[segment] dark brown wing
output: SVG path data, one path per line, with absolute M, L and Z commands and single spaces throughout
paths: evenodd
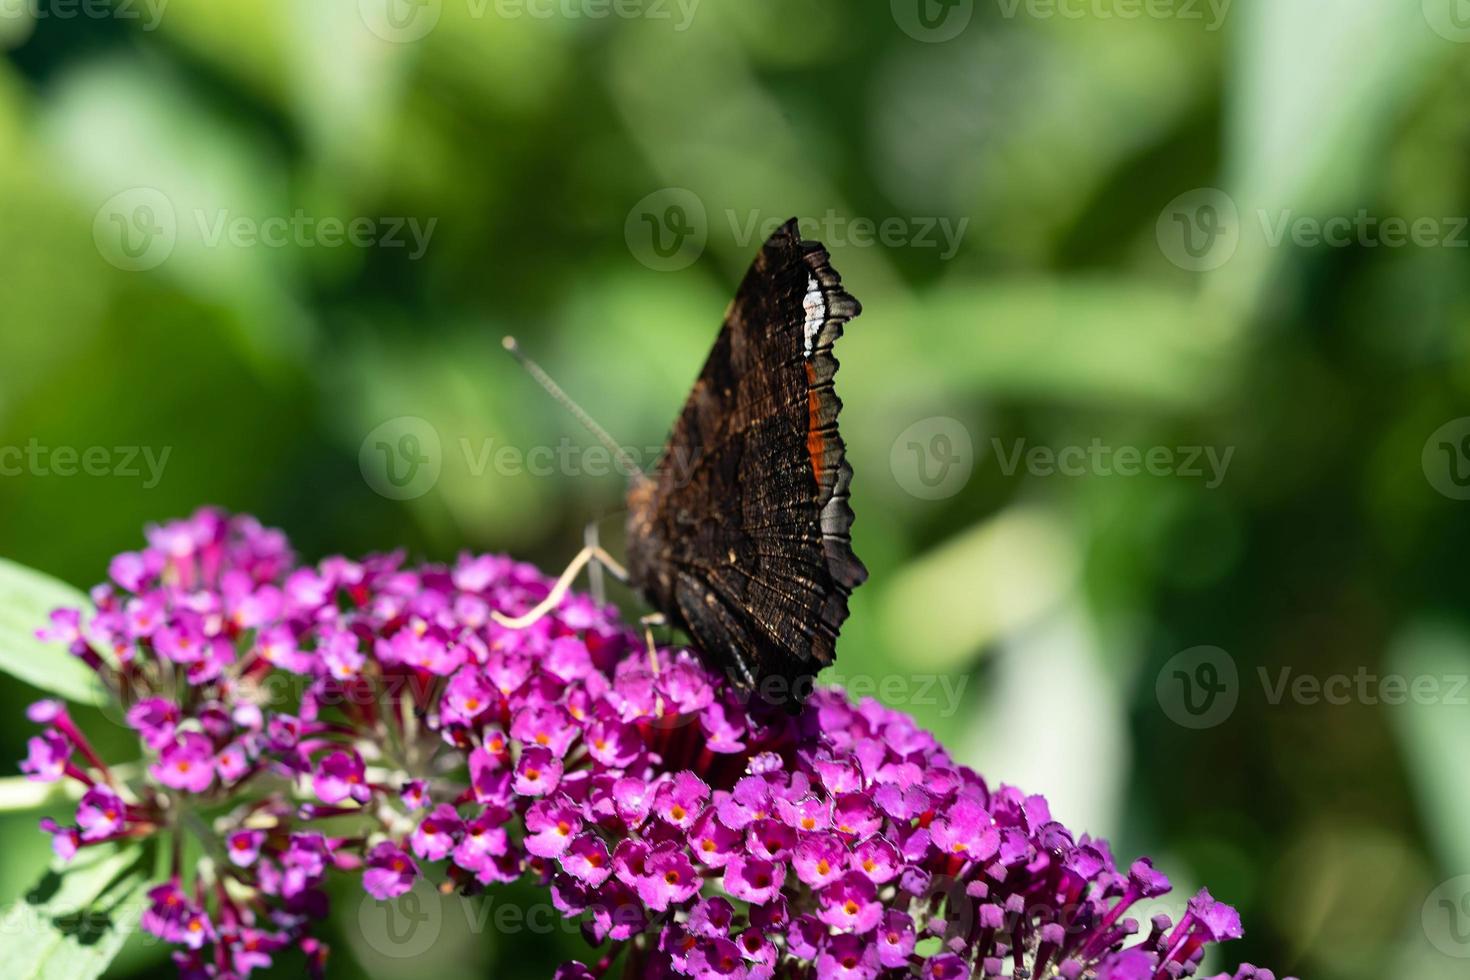
M 767 240 L 741 283 L 708 359 L 673 430 L 665 455 L 650 479 L 629 491 L 629 575 L 651 604 L 689 632 L 699 646 L 748 687 L 768 677 L 808 677 L 833 660 L 837 634 L 848 613 L 848 595 L 868 574 L 851 549 L 849 491 L 852 474 L 836 424 L 841 405 L 832 387 L 838 364 L 831 351 L 846 322 L 861 311 L 858 302 L 845 292 L 820 243 L 801 241 L 795 218 Z

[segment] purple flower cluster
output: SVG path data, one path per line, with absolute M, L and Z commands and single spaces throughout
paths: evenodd
M 320 884 L 330 868 L 359 875 L 367 893 L 382 900 L 405 894 L 428 867 L 465 893 L 532 875 L 600 953 L 595 964 L 566 964 L 562 977 L 601 977 L 619 961 L 628 975 L 708 978 L 1059 977 L 1069 980 L 1170 980 L 1195 973 L 1208 945 L 1241 935 L 1237 914 L 1202 890 L 1177 923 L 1158 915 L 1143 929 L 1128 911 L 1170 887 L 1146 859 L 1119 870 L 1105 842 L 1075 835 L 1051 818 L 1044 798 L 988 785 L 903 714 L 820 689 L 797 716 L 744 697 L 687 651 L 648 651 L 611 610 L 577 595 L 525 630 L 501 627 L 490 614 L 516 615 L 545 597 L 552 583 L 532 567 L 498 556 L 463 556 L 452 566 L 406 567 L 398 554 L 297 566 L 283 537 L 247 518 L 207 511 L 149 531 L 149 547 L 113 560 L 109 583 L 93 591 L 94 615 L 58 610 L 48 631 L 96 670 L 122 705 L 147 757 L 133 775 L 104 764 L 60 705 L 42 701 L 30 715 L 43 726 L 22 767 L 36 779 L 72 778 L 85 786 L 73 827 L 47 823 L 57 852 L 169 831 L 174 842 L 172 876 L 152 890 L 144 927 L 184 948 L 176 956 L 184 975 L 243 977 L 294 945 L 319 972 L 326 952 L 306 931 L 326 910 Z M 1270 972 L 1245 966 L 1232 976 L 1273 980 Z

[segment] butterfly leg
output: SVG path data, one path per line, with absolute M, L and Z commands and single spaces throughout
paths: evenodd
M 517 617 L 508 617 L 492 609 L 490 616 L 498 623 L 506 628 L 519 629 L 527 627 L 538 621 L 560 604 L 575 577 L 589 561 L 595 560 L 608 570 L 612 575 L 620 580 L 626 580 L 626 570 L 600 547 L 590 546 L 582 549 L 562 574 L 546 597 L 532 609 Z
M 656 649 L 653 632 L 653 626 L 666 626 L 668 622 L 667 617 L 662 613 L 656 612 L 640 617 L 639 622 L 643 629 L 647 650 L 648 660 L 653 678 L 657 679 L 660 675 Z M 657 715 L 662 716 L 664 711 L 664 706 L 661 694 L 656 694 L 656 704 L 655 711 Z
M 606 601 L 603 574 L 603 567 L 600 563 L 593 561 L 588 568 L 588 584 L 590 593 L 597 604 L 602 606 Z M 584 547 L 596 549 L 600 546 L 598 525 L 597 521 L 590 521 L 584 527 Z

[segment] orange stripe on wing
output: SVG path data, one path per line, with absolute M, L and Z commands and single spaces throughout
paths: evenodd
M 814 367 L 809 361 L 806 366 L 809 388 L 808 394 L 809 412 L 809 427 L 807 441 L 807 446 L 815 479 L 819 488 L 823 485 L 823 468 L 825 457 L 825 438 L 820 430 L 821 420 L 821 404 L 819 391 L 815 390 L 816 378 Z

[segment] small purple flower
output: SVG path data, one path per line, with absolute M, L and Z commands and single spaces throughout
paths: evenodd
M 463 832 L 464 824 L 455 808 L 447 804 L 441 804 L 422 819 L 409 838 L 411 848 L 418 857 L 430 861 L 440 861 L 453 850 L 459 837 Z
M 78 828 L 60 825 L 50 818 L 42 818 L 39 823 L 42 830 L 52 836 L 52 848 L 57 857 L 65 861 L 70 861 L 76 854 L 81 845 L 81 840 Z
M 171 880 L 148 890 L 150 905 L 144 912 L 141 920 L 143 928 L 166 941 L 178 943 L 197 950 L 214 936 L 213 926 L 203 912 L 179 887 L 177 880 Z
M 691 772 L 678 772 L 672 781 L 661 784 L 655 795 L 652 809 L 655 814 L 666 823 L 682 828 L 688 828 L 695 820 L 710 797 L 710 787 Z
M 878 958 L 872 945 L 857 936 L 844 933 L 833 937 L 826 943 L 817 959 L 817 972 L 821 977 L 839 980 L 871 980 L 879 974 Z
M 251 771 L 249 754 L 243 742 L 237 741 L 228 745 L 217 754 L 215 762 L 217 774 L 224 784 L 233 784 L 242 779 Z
M 93 841 L 107 838 L 119 833 L 124 829 L 127 818 L 126 805 L 113 791 L 101 786 L 93 786 L 82 796 L 75 814 L 82 841 Z
M 606 844 L 595 834 L 587 833 L 575 837 L 560 858 L 561 868 L 591 889 L 600 887 L 612 873 L 611 858 Z
M 820 889 L 840 878 L 849 868 L 849 854 L 845 844 L 836 835 L 823 833 L 807 835 L 796 846 L 792 863 L 798 877 L 803 883 L 814 889 Z
M 714 811 L 709 808 L 696 820 L 690 831 L 689 836 L 695 859 L 708 867 L 723 868 L 740 852 L 743 842 L 742 834 L 727 827 L 719 821 Z
M 861 842 L 854 848 L 850 859 L 852 868 L 865 875 L 877 885 L 886 884 L 899 874 L 903 864 L 903 860 L 896 847 L 886 839 L 875 836 Z
M 522 796 L 537 797 L 544 796 L 554 791 L 559 783 L 563 772 L 563 763 L 547 749 L 539 746 L 534 746 L 524 751 L 516 767 L 512 786 L 515 793 Z
M 317 763 L 313 778 L 313 788 L 319 799 L 328 804 L 335 805 L 349 799 L 363 804 L 371 797 L 371 790 L 366 784 L 365 764 L 357 752 L 331 751 Z
M 501 697 L 477 669 L 462 668 L 451 677 L 441 701 L 445 722 L 451 724 L 469 724 L 498 704 Z
M 20 770 L 33 780 L 43 782 L 55 782 L 63 777 L 72 752 L 72 744 L 62 735 L 53 729 L 47 729 L 40 735 L 29 738 L 27 742 L 28 750 L 27 758 L 20 763 Z
M 702 879 L 682 849 L 671 848 L 654 852 L 645 863 L 646 874 L 638 884 L 638 893 L 648 907 L 659 912 L 665 911 L 671 904 L 681 904 L 697 894 L 702 884 Z
M 572 742 L 579 737 L 580 731 L 570 714 L 559 705 L 537 705 L 516 713 L 510 729 L 511 737 L 528 746 L 537 746 L 547 750 L 559 760 L 565 755 Z
M 819 918 L 828 925 L 838 929 L 860 935 L 866 934 L 877 927 L 882 918 L 883 908 L 876 898 L 876 888 L 870 879 L 858 872 L 849 872 L 840 879 L 822 889 L 819 894 L 820 905 L 817 913 Z
M 510 871 L 514 861 L 510 856 L 509 837 L 503 823 L 508 814 L 501 815 L 488 809 L 466 823 L 463 835 L 452 853 L 452 859 L 455 865 L 474 875 L 483 882 L 494 880 L 511 880 L 516 876 L 503 877 Z
M 396 845 L 386 841 L 376 845 L 368 854 L 363 877 L 363 888 L 376 899 L 385 900 L 399 896 L 410 890 L 419 873 L 417 865 L 409 855 Z
M 784 861 L 791 857 L 793 848 L 797 841 L 797 833 L 785 824 L 773 819 L 764 819 L 752 823 L 746 827 L 746 839 L 748 852 L 771 861 Z
M 745 962 L 737 945 L 726 938 L 700 940 L 687 960 L 689 973 L 698 980 L 745 980 L 747 973 Z
M 916 935 L 912 918 L 905 913 L 893 908 L 885 912 L 878 932 L 876 945 L 878 957 L 882 966 L 886 968 L 899 968 L 907 965 L 909 956 L 913 952 L 916 942 Z
M 554 858 L 563 855 L 583 826 L 579 810 L 566 797 L 555 799 L 542 799 L 531 805 L 525 816 L 525 826 L 527 833 L 524 844 L 527 851 L 536 856 L 546 858 Z
M 756 904 L 763 904 L 771 900 L 780 890 L 785 880 L 786 870 L 784 865 L 766 860 L 737 854 L 725 867 L 723 880 L 725 890 L 734 897 Z
M 961 799 L 939 816 L 929 828 L 934 845 L 944 853 L 962 855 L 966 860 L 982 861 L 987 860 L 995 854 L 999 846 L 999 835 L 993 826 L 991 816 L 979 803 L 966 799 Z
M 688 929 L 692 934 L 709 938 L 728 936 L 734 920 L 734 910 L 730 903 L 723 898 L 717 896 L 699 900 L 690 911 L 687 923 Z
M 160 783 L 170 788 L 196 794 L 205 792 L 214 783 L 215 771 L 213 746 L 209 738 L 201 733 L 192 731 L 180 734 L 162 750 L 158 761 L 150 767 L 150 774 Z
M 400 790 L 400 799 L 410 811 L 421 809 L 427 805 L 429 801 L 427 790 L 427 785 L 424 780 L 415 779 L 407 781 Z
M 265 839 L 265 832 L 261 830 L 238 830 L 228 836 L 226 842 L 226 848 L 230 862 L 238 867 L 248 867 L 254 864 L 259 856 L 261 847 Z
M 589 753 L 597 763 L 610 769 L 622 769 L 636 762 L 642 750 L 642 743 L 633 727 L 613 719 L 598 719 L 588 729 L 585 737 Z

